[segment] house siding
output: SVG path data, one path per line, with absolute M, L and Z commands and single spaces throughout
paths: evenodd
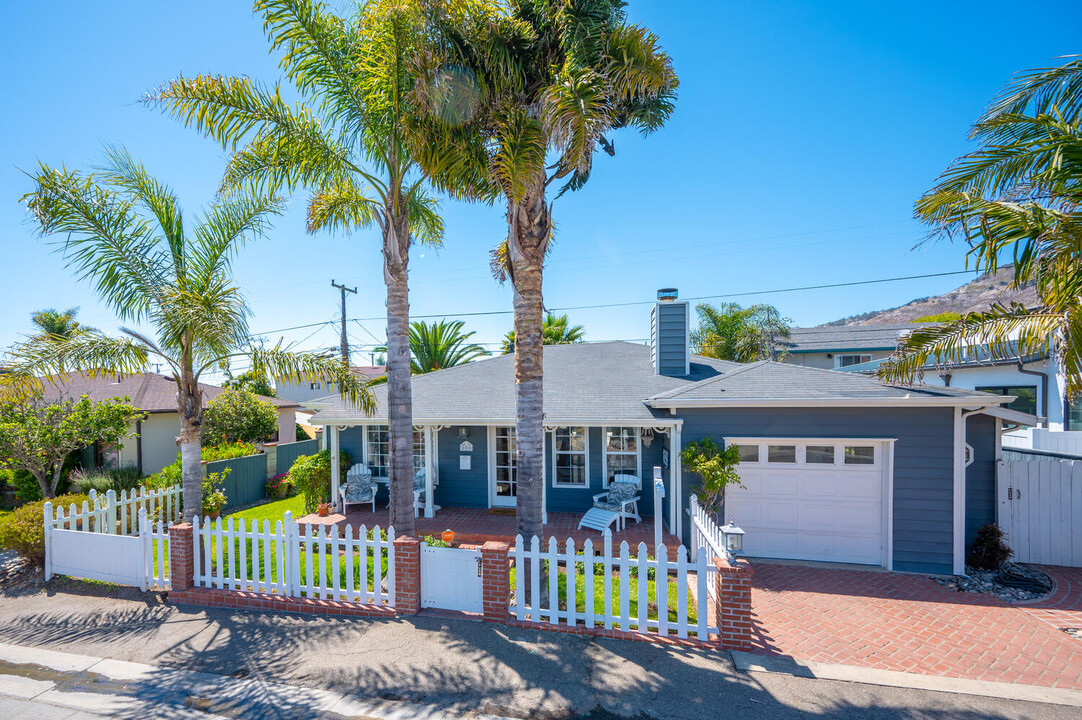
M 654 366 L 656 374 L 680 377 L 687 374 L 689 357 L 688 337 L 689 325 L 689 306 L 687 301 L 655 304 L 651 314 L 651 343 Z
M 894 446 L 894 498 L 893 546 L 894 570 L 945 573 L 952 572 L 953 544 L 953 410 L 949 408 L 881 408 L 872 410 L 853 408 L 742 408 L 729 410 L 681 410 L 678 414 L 684 419 L 683 440 L 687 443 L 707 437 L 740 436 L 767 437 L 889 437 L 898 439 Z M 685 472 L 683 479 L 683 498 L 686 503 L 697 477 Z M 969 429 L 974 437 L 987 430 L 982 423 Z M 684 542 L 689 540 L 688 524 L 684 522 Z
M 439 430 L 437 442 L 439 465 L 439 483 L 434 494 L 435 503 L 442 507 L 476 507 L 485 508 L 489 506 L 488 485 L 488 432 L 485 426 L 469 426 L 469 441 L 473 446 L 470 470 L 459 470 L 460 443 L 459 426 L 453 426 Z
M 982 525 L 995 522 L 996 510 L 996 494 L 995 489 L 996 469 L 995 446 L 995 419 L 986 415 L 974 415 L 967 419 L 967 442 L 973 449 L 973 462 L 966 468 L 966 530 L 965 541 L 967 545 L 973 541 L 977 531 Z

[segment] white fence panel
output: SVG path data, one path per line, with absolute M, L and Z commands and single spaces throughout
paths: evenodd
M 700 506 L 695 495 L 691 495 L 688 512 L 691 518 L 691 537 L 692 561 L 698 561 L 705 553 L 707 565 L 715 569 L 714 559 L 726 556 L 723 535 L 714 517 Z M 712 582 L 708 584 L 708 591 L 711 597 L 716 599 L 716 584 Z
M 147 519 L 145 510 L 140 511 L 136 523 L 141 529 L 139 533 L 130 535 L 114 534 L 116 527 L 109 519 L 112 506 L 98 502 L 100 497 L 94 499 L 93 508 L 90 502 L 84 502 L 82 509 L 70 504 L 67 514 L 62 507 L 53 511 L 52 504 L 47 502 L 44 507 L 45 571 L 46 581 L 56 574 L 140 587 L 145 591 L 149 585 L 168 588 L 168 579 L 165 560 L 168 533 L 163 524 L 159 523 L 156 533 Z
M 998 523 L 1007 535 L 1006 541 L 1014 551 L 1014 560 L 1029 563 L 1082 567 L 1082 461 L 1044 459 L 1004 460 L 998 463 Z
M 535 535 L 528 548 L 519 535 L 510 554 L 516 565 L 512 611 L 517 619 L 575 626 L 615 628 L 668 635 L 673 632 L 682 639 L 694 634 L 699 640 L 708 640 L 708 634 L 718 630 L 707 623 L 710 575 L 716 569 L 707 563 L 707 554 L 700 549 L 694 562 L 689 561 L 687 548 L 677 547 L 675 562 L 669 559 L 668 549 L 663 545 L 658 546 L 654 556 L 649 556 L 646 543 L 640 543 L 633 557 L 626 541 L 620 544 L 618 555 L 614 555 L 611 532 L 605 531 L 600 555 L 596 553 L 592 540 L 586 539 L 580 552 L 570 537 L 561 550 L 556 538 L 550 538 L 546 550 Z M 675 607 L 669 601 L 670 590 L 676 594 Z M 654 580 L 653 594 L 648 584 L 651 573 Z M 596 577 L 599 571 L 602 578 L 599 589 Z M 561 577 L 565 581 L 562 594 L 559 587 Z M 542 579 L 542 564 L 547 566 Z

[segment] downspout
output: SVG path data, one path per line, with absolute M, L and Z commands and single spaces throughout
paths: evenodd
M 1048 419 L 1049 399 L 1049 378 L 1046 372 L 1030 370 L 1025 369 L 1024 365 L 1020 359 L 1018 362 L 1018 371 L 1022 374 L 1034 376 L 1041 378 L 1041 408 L 1042 412 L 1038 419 L 1038 427 L 1042 427 L 1047 428 L 1049 423 Z

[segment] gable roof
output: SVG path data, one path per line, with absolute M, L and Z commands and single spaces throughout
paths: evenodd
M 544 399 L 545 423 L 551 425 L 657 421 L 660 425 L 673 420 L 668 408 L 699 404 L 759 404 L 789 401 L 794 405 L 828 403 L 844 405 L 928 403 L 933 404 L 959 404 L 959 399 L 998 403 L 1009 400 L 1000 396 L 950 388 L 890 386 L 865 376 L 766 361 L 746 365 L 692 355 L 690 374 L 682 378 L 655 375 L 648 346 L 622 342 L 544 346 Z M 514 355 L 503 355 L 412 377 L 413 416 L 415 424 L 514 424 L 515 406 Z M 337 395 L 306 403 L 317 410 L 309 422 L 316 425 L 386 420 L 387 385 L 372 387 L 377 407 L 373 415 L 368 417 Z
M 894 351 L 901 336 L 920 327 L 925 327 L 935 323 L 904 323 L 894 324 L 859 326 L 822 326 L 806 328 L 791 328 L 789 338 L 778 343 L 790 353 L 835 352 L 850 351 L 887 350 Z
M 96 402 L 113 398 L 128 397 L 132 406 L 148 413 L 164 413 L 177 412 L 177 386 L 174 377 L 151 373 L 124 376 L 110 375 L 101 375 L 92 378 L 83 374 L 72 373 L 47 379 L 44 384 L 44 394 L 47 399 L 65 398 L 77 398 L 85 394 Z M 217 386 L 200 383 L 199 387 L 203 393 L 205 402 L 212 400 L 226 390 Z M 278 408 L 299 407 L 299 403 L 282 399 L 257 396 Z
M 649 401 L 652 406 L 666 408 L 699 405 L 723 405 L 786 404 L 795 406 L 825 404 L 840 405 L 887 404 L 956 404 L 957 400 L 994 401 L 998 404 L 1004 397 L 966 389 L 921 385 L 894 385 L 860 374 L 797 365 L 766 360 L 748 364 L 714 378 L 654 396 Z

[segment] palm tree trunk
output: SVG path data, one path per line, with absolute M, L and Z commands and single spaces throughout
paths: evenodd
M 408 269 L 409 234 L 407 216 L 394 217 L 389 214 L 384 229 L 384 271 L 387 288 L 387 310 L 388 324 L 387 351 L 389 460 L 390 523 L 398 535 L 412 535 L 415 531 L 413 508 L 412 400 L 410 378 Z
M 542 180 L 521 203 L 509 209 L 510 234 L 509 253 L 514 291 L 515 366 L 516 390 L 516 432 L 517 530 L 528 542 L 531 537 L 543 535 L 543 455 L 544 451 L 543 406 L 543 268 L 550 232 L 550 221 Z
M 181 425 L 179 441 L 181 458 L 183 503 L 183 520 L 189 523 L 196 514 L 202 514 L 202 484 L 203 474 L 201 462 L 201 427 L 203 411 L 201 393 L 197 384 L 190 372 L 185 372 L 178 386 L 178 407 Z

